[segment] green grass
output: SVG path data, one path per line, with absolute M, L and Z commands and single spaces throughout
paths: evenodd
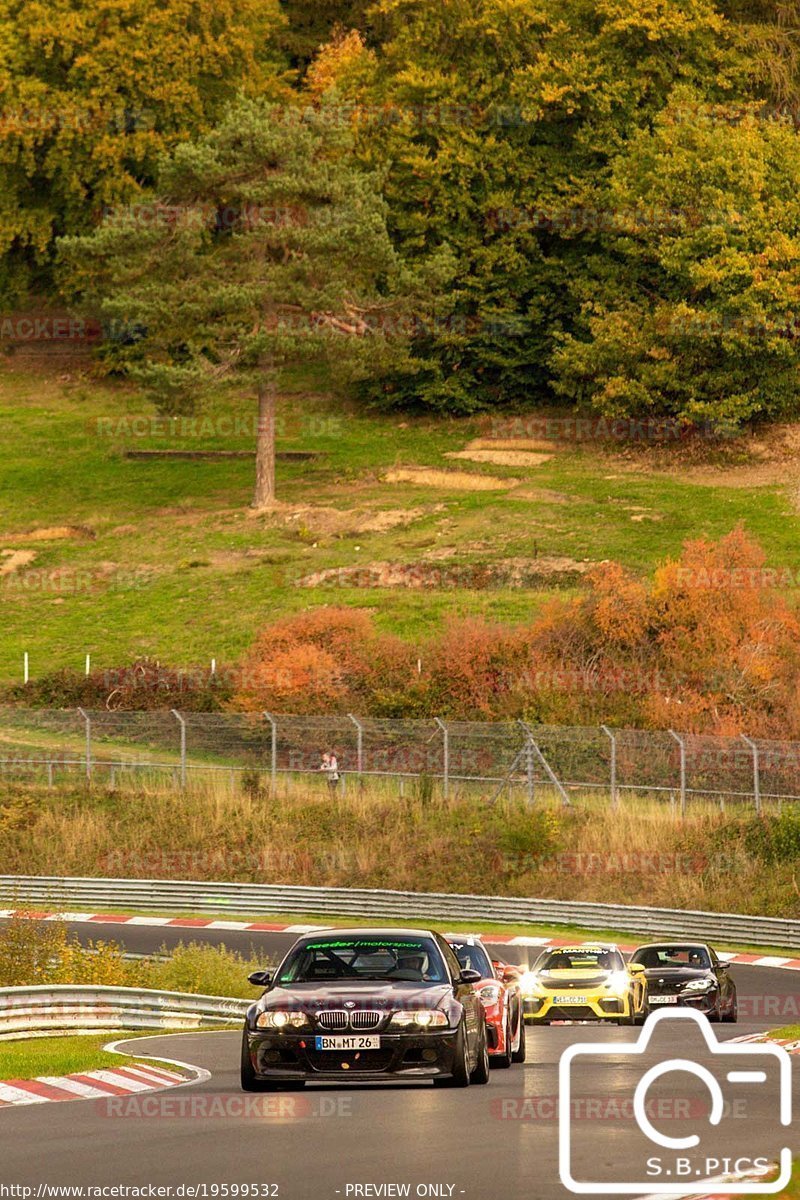
M 104 1051 L 103 1047 L 109 1043 L 109 1034 L 30 1038 L 17 1041 L 0 1041 L 0 1080 L 29 1079 L 45 1075 L 58 1076 L 102 1068 L 132 1065 L 142 1060 Z M 153 1030 L 140 1033 L 124 1033 L 125 1038 L 152 1036 Z
M 566 448 L 537 468 L 512 468 L 451 461 L 443 457 L 480 433 L 479 422 L 373 414 L 338 405 L 302 380 L 281 402 L 282 448 L 323 450 L 317 462 L 278 464 L 279 497 L 290 506 L 314 505 L 373 513 L 389 509 L 421 509 L 411 525 L 382 532 L 324 531 L 310 517 L 288 524 L 283 518 L 252 518 L 248 512 L 253 469 L 251 460 L 143 462 L 123 458 L 125 448 L 251 449 L 247 431 L 184 437 L 142 436 L 97 423 L 152 413 L 133 389 L 82 377 L 69 363 L 45 372 L 13 357 L 4 363 L 0 389 L 0 440 L 4 446 L 3 487 L 0 491 L 0 550 L 15 548 L 14 534 L 37 526 L 87 525 L 97 533 L 93 541 L 47 541 L 30 546 L 38 555 L 27 571 L 73 571 L 60 592 L 47 586 L 0 586 L 5 635 L 0 644 L 0 680 L 20 680 L 22 651 L 29 650 L 34 676 L 60 666 L 80 667 L 89 651 L 97 667 L 119 665 L 146 653 L 178 667 L 209 660 L 236 661 L 260 627 L 278 615 L 329 602 L 372 608 L 381 627 L 422 638 L 450 614 L 473 614 L 510 622 L 529 620 L 550 593 L 540 590 L 362 590 L 351 587 L 296 588 L 294 580 L 313 571 L 385 560 L 412 562 L 446 547 L 453 563 L 488 562 L 499 558 L 563 555 L 580 560 L 616 559 L 645 574 L 692 535 L 721 536 L 741 521 L 763 543 L 770 565 L 800 568 L 800 519 L 778 487 L 747 489 L 699 486 L 682 480 L 679 472 L 655 474 L 620 465 L 588 449 Z M 522 498 L 517 490 L 483 493 L 384 483 L 381 476 L 394 465 L 415 465 L 493 474 L 567 496 L 570 502 Z M 220 397 L 205 415 L 253 419 L 250 399 Z M 634 507 L 651 509 L 661 520 L 634 522 Z
M 777 1039 L 794 1040 L 800 1041 L 800 1025 L 794 1024 L 779 1028 L 771 1031 L 770 1036 Z

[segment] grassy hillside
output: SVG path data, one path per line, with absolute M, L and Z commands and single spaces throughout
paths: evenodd
M 174 792 L 89 790 L 78 785 L 57 790 L 9 783 L 0 787 L 0 857 L 8 874 L 44 875 L 53 872 L 52 846 L 58 846 L 58 872 L 71 876 L 197 879 L 319 886 L 361 887 L 524 896 L 750 913 L 795 918 L 800 916 L 800 897 L 795 882 L 800 819 L 793 807 L 778 817 L 760 818 L 745 810 L 733 815 L 697 803 L 683 823 L 663 804 L 637 800 L 611 815 L 608 804 L 584 800 L 571 811 L 502 800 L 492 807 L 481 797 L 431 798 L 420 787 L 402 797 L 369 793 L 328 796 L 318 789 L 280 791 L 275 803 L 264 795 L 193 790 L 176 800 Z
M 33 676 L 66 664 L 79 667 L 89 651 L 95 666 L 116 665 L 148 653 L 177 666 L 209 660 L 233 661 L 245 650 L 259 626 L 282 613 L 327 603 L 374 608 L 383 628 L 420 635 L 451 613 L 473 613 L 508 621 L 524 621 L 554 590 L 574 587 L 582 563 L 612 558 L 646 573 L 690 536 L 719 537 L 741 521 L 764 544 L 771 566 L 800 569 L 800 520 L 784 484 L 792 480 L 793 462 L 747 459 L 753 446 L 727 448 L 728 467 L 687 466 L 685 456 L 564 441 L 539 445 L 541 461 L 504 463 L 445 458 L 491 432 L 486 422 L 376 415 L 342 408 L 306 379 L 281 400 L 279 449 L 320 452 L 318 460 L 279 462 L 280 507 L 266 518 L 248 513 L 253 464 L 249 458 L 156 461 L 125 458 L 126 451 L 169 449 L 248 451 L 252 448 L 253 408 L 248 401 L 224 396 L 195 423 L 171 432 L 152 424 L 153 411 L 133 389 L 96 381 L 87 368 L 11 357 L 0 368 L 0 437 L 4 450 L 0 503 L 0 593 L 5 637 L 0 641 L 0 681 L 20 680 L 22 651 L 29 650 Z M 297 586 L 308 574 L 378 563 L 410 564 L 428 571 L 426 588 L 361 586 L 339 579 L 312 587 Z M 542 563 L 521 588 L 502 586 L 502 576 L 524 560 Z M 386 481 L 387 472 L 411 467 L 432 469 L 437 475 Z M 470 567 L 502 567 L 494 582 L 470 573 Z M 460 474 L 441 480 L 443 470 Z M 494 490 L 478 490 L 489 479 Z

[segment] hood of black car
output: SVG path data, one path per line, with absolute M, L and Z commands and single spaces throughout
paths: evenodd
M 329 984 L 298 984 L 272 987 L 259 1001 L 259 1009 L 288 1009 L 295 1008 L 305 1011 L 317 1011 L 329 1007 L 353 1010 L 375 1008 L 388 1011 L 409 1008 L 436 1008 L 448 994 L 452 996 L 452 987 L 443 984 L 423 985 L 407 982 L 365 981 L 356 983 L 343 981 Z
M 713 973 L 706 969 L 674 968 L 661 969 L 657 968 L 648 968 L 645 973 L 647 980 L 656 982 L 662 980 L 666 983 L 675 984 L 686 983 L 695 979 L 714 979 Z

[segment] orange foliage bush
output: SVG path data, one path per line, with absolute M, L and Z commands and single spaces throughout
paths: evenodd
M 367 612 L 324 607 L 283 620 L 263 631 L 246 663 L 235 702 L 238 707 L 298 712 L 353 711 L 368 715 L 490 720 L 522 717 L 540 723 L 658 727 L 725 734 L 800 735 L 800 619 L 781 591 L 781 576 L 766 567 L 762 549 L 739 528 L 716 543 L 701 539 L 687 542 L 679 559 L 664 563 L 647 584 L 612 562 L 589 574 L 583 595 L 549 605 L 528 627 L 496 626 L 474 618 L 452 621 L 420 649 L 376 630 Z
M 372 712 L 376 707 L 392 716 L 406 694 L 412 699 L 415 655 L 413 649 L 400 639 L 376 632 L 371 615 L 360 610 L 323 607 L 283 619 L 264 629 L 241 668 L 239 685 L 233 699 L 234 708 L 298 713 L 359 711 Z

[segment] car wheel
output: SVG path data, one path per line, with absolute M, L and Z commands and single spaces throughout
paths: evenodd
M 723 1015 L 722 1020 L 727 1023 L 737 1023 L 738 1019 L 738 997 L 736 993 L 734 993 L 730 1007 L 727 1013 Z
M 512 1053 L 512 1035 L 510 1015 L 510 1011 L 507 1011 L 504 1024 L 504 1041 L 505 1049 L 503 1055 L 492 1055 L 490 1059 L 491 1066 L 495 1068 L 504 1069 L 510 1068 L 513 1060 Z
M 722 1020 L 721 1000 L 718 995 L 714 1007 L 708 1014 L 708 1020 L 713 1023 L 718 1023 Z
M 636 1020 L 634 1012 L 633 996 L 629 995 L 627 999 L 628 1013 L 618 1019 L 617 1024 L 621 1026 L 632 1026 L 636 1024 Z
M 470 1082 L 479 1085 L 485 1084 L 489 1082 L 490 1070 L 490 1062 L 488 1052 L 486 1028 L 484 1021 L 482 1028 L 482 1032 L 478 1049 L 478 1055 L 476 1065 L 470 1076 Z
M 242 1037 L 240 1068 L 241 1089 L 245 1091 L 252 1092 L 267 1090 L 264 1082 L 258 1079 L 253 1069 L 250 1056 L 246 1029 Z
M 463 1020 L 457 1033 L 452 1074 L 447 1076 L 434 1078 L 434 1086 L 450 1088 L 461 1088 L 468 1087 L 470 1083 L 470 1076 L 467 1039 Z
M 519 1043 L 517 1048 L 512 1055 L 512 1059 L 514 1063 L 524 1063 L 526 1060 L 526 1025 L 520 1013 L 519 1026 Z

